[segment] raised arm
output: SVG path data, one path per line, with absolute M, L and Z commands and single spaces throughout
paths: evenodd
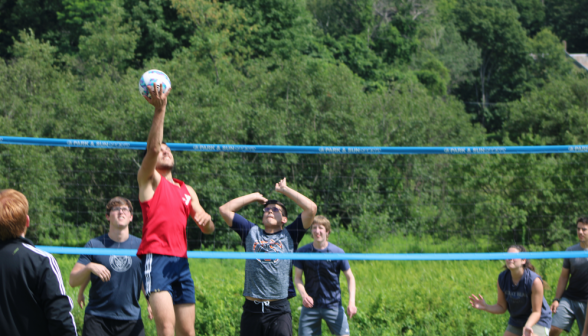
M 163 140 L 163 134 L 164 120 L 167 102 L 167 97 L 171 90 L 171 89 L 164 93 L 163 92 L 162 86 L 159 86 L 159 90 L 157 90 L 154 83 L 153 87 L 148 87 L 151 97 L 151 98 L 144 97 L 149 103 L 155 107 L 154 115 L 151 128 L 148 136 L 146 154 L 143 160 L 137 177 L 140 189 L 151 181 L 155 174 L 157 174 L 155 170 L 158 156 L 161 149 L 161 145 Z
M 244 206 L 254 202 L 257 202 L 263 205 L 268 201 L 261 193 L 254 193 L 239 197 L 234 199 L 219 207 L 220 214 L 229 227 L 232 227 L 234 215 L 238 211 Z
M 308 229 L 312 224 L 317 211 L 317 207 L 315 203 L 305 196 L 291 188 L 287 186 L 286 177 L 279 182 L 275 184 L 275 189 L 276 191 L 288 197 L 304 210 L 301 215 L 304 229 Z
M 356 285 L 354 276 L 351 270 L 351 268 L 347 269 L 349 270 L 343 271 L 343 272 L 347 280 L 348 285 L 349 297 L 349 304 L 347 310 L 347 315 L 348 313 L 350 319 L 357 313 L 357 309 L 355 305 L 355 301 Z
M 186 185 L 192 199 L 191 202 L 191 212 L 190 216 L 193 219 L 204 234 L 211 234 L 215 231 L 215 227 L 210 215 L 206 212 L 200 204 L 198 197 L 195 191 L 190 186 Z
M 304 307 L 308 308 L 312 308 L 314 304 L 313 299 L 313 298 L 308 295 L 303 284 L 302 279 L 303 270 L 297 267 L 294 267 L 295 271 L 295 285 L 299 292 L 302 298 L 303 302 L 302 302 Z

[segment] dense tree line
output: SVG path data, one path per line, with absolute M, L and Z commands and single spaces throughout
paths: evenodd
M 588 81 L 565 55 L 562 40 L 566 40 L 569 52 L 584 52 L 588 22 L 581 17 L 583 2 L 526 0 L 324 0 L 292 1 L 288 0 L 220 1 L 198 0 L 39 0 L 0 3 L 0 76 L 5 86 L 0 105 L 0 135 L 110 140 L 145 141 L 153 112 L 137 92 L 137 80 L 144 70 L 157 67 L 170 75 L 173 86 L 165 133 L 167 142 L 287 145 L 428 146 L 587 144 Z M 270 194 L 274 181 L 283 176 L 318 203 L 320 212 L 335 219 L 338 227 L 354 231 L 362 239 L 374 239 L 390 233 L 432 234 L 441 238 L 455 234 L 475 238 L 481 234 L 503 241 L 522 240 L 548 246 L 569 238 L 575 217 L 585 212 L 585 154 L 563 155 L 445 156 L 283 155 L 210 153 L 176 153 L 178 175 L 196 188 L 209 212 L 233 197 L 257 190 Z M 42 243 L 78 245 L 103 228 L 102 204 L 115 193 L 136 199 L 136 173 L 139 155 L 133 151 L 0 146 L 0 188 L 15 187 L 30 195 L 35 209 L 32 231 Z M 236 237 L 221 227 L 213 237 L 201 237 L 196 230 L 190 231 L 191 247 L 236 245 Z M 255 217 L 254 208 L 244 210 Z

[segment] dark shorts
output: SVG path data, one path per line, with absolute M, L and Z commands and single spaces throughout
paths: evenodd
M 83 331 L 83 336 L 145 336 L 145 333 L 143 323 L 141 319 L 137 320 L 118 320 L 100 317 L 86 314 L 84 318 Z
M 330 330 L 331 334 L 336 335 L 350 335 L 348 320 L 343 307 L 339 306 L 338 308 L 310 308 L 302 307 L 299 322 L 299 327 L 298 332 L 299 336 L 322 335 L 321 324 L 321 320 L 325 320 Z
M 142 266 L 142 278 L 147 298 L 152 293 L 164 291 L 168 291 L 172 298 L 174 305 L 179 304 L 195 304 L 195 296 L 194 283 L 191 276 L 187 258 L 150 254 L 141 256 Z
M 243 306 L 243 312 L 241 317 L 240 330 L 240 336 L 292 336 L 292 319 L 289 300 L 285 299 L 263 303 L 246 300 Z
M 577 321 L 578 327 L 581 332 L 584 328 L 586 313 L 586 302 L 577 301 L 571 300 L 565 297 L 562 297 L 559 305 L 556 311 L 552 318 L 552 326 L 556 327 L 560 329 L 564 330 L 569 333 L 572 327 L 575 319 Z

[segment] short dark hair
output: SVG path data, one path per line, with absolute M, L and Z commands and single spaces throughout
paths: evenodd
M 141 155 L 141 159 L 144 159 L 147 153 L 147 149 L 143 150 L 143 151 Z M 167 143 L 163 141 L 162 142 L 161 144 L 165 144 L 167 147 Z
M 588 217 L 583 216 L 583 217 L 578 218 L 576 222 L 576 224 L 582 223 L 580 224 L 588 225 Z
M 269 205 L 274 204 L 278 205 L 282 208 L 283 212 L 283 216 L 286 217 L 287 217 L 287 210 L 284 204 L 281 202 L 277 200 L 269 200 L 264 204 L 264 208 Z
M 131 202 L 129 199 L 122 197 L 118 196 L 113 198 L 107 203 L 106 208 L 106 214 L 110 214 L 111 210 L 116 206 L 127 205 L 129 208 L 131 215 L 133 212 L 133 207 Z

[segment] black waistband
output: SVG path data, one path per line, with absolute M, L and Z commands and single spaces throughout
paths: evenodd
M 290 312 L 290 304 L 288 299 L 282 299 L 274 301 L 253 301 L 246 299 L 243 307 L 244 311 L 255 313 L 270 313 L 268 312 L 275 313 L 279 312 L 281 313 L 286 312 Z

